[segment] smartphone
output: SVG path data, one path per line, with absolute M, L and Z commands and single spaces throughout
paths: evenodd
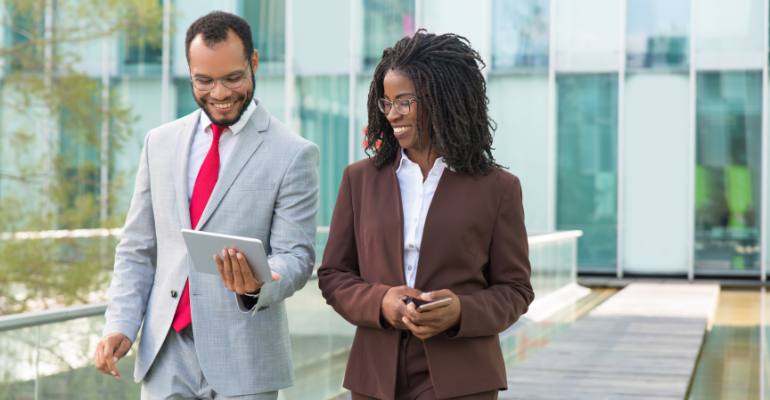
M 430 311 L 439 308 L 447 306 L 451 303 L 452 298 L 447 298 L 424 304 L 418 307 L 416 311 L 421 313 Z

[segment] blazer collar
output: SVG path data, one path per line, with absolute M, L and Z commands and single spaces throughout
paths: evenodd
M 252 155 L 262 143 L 263 139 L 260 133 L 268 130 L 271 115 L 259 100 L 255 99 L 256 107 L 242 131 L 238 136 L 238 145 L 232 155 L 226 167 L 222 170 L 212 193 L 199 221 L 197 229 L 201 228 L 211 216 L 236 178 L 244 167 Z M 189 155 L 192 142 L 197 125 L 201 118 L 202 111 L 199 109 L 184 118 L 185 122 L 180 139 L 177 144 L 174 172 L 175 187 L 177 200 L 177 206 L 182 227 L 186 229 L 191 229 L 187 179 Z
M 182 227 L 186 229 L 191 229 L 191 225 L 188 194 L 187 175 L 189 156 L 191 146 L 195 131 L 202 112 L 199 109 L 184 118 L 185 122 L 180 138 L 177 142 L 177 147 L 175 152 L 174 175 L 175 188 L 177 201 L 177 206 Z

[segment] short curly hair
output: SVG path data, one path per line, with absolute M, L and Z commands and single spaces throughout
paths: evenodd
M 204 41 L 204 43 L 210 48 L 219 43 L 224 42 L 227 38 L 229 30 L 232 30 L 241 40 L 244 47 L 244 55 L 247 61 L 251 58 L 254 48 L 252 34 L 249 24 L 242 18 L 236 15 L 230 13 L 219 11 L 214 11 L 194 21 L 187 30 L 185 44 L 186 57 L 189 64 L 190 57 L 189 52 L 191 42 L 201 33 Z

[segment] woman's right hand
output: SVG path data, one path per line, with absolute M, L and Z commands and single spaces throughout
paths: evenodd
M 416 298 L 421 298 L 422 292 L 416 289 L 403 285 L 405 286 L 392 287 L 387 291 L 381 302 L 381 316 L 391 325 L 397 329 L 408 330 L 408 328 L 401 319 L 408 314 L 405 302 L 409 297 Z

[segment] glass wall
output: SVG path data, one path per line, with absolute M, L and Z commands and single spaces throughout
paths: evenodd
M 654 73 L 632 73 L 626 77 L 624 112 L 624 143 L 620 155 L 623 159 L 622 191 L 624 202 L 621 225 L 623 268 L 625 272 L 632 273 L 686 274 L 690 257 L 689 246 L 690 239 L 689 216 L 692 209 L 689 202 L 690 164 L 687 155 L 690 151 L 689 126 L 690 83 L 688 74 Z
M 507 0 L 494 0 L 493 5 L 493 48 L 491 65 L 495 70 L 518 69 L 530 69 L 547 70 L 549 65 L 550 15 L 550 0 L 529 0 L 525 1 Z
M 578 250 L 579 265 L 583 271 L 596 270 L 614 271 L 616 266 L 617 240 L 617 120 L 618 116 L 617 89 L 617 75 L 600 74 L 596 75 L 565 75 L 557 77 L 558 101 L 557 127 L 558 137 L 557 230 L 582 230 L 585 235 L 579 239 Z
M 365 71 L 372 71 L 381 59 L 383 50 L 394 45 L 397 41 L 405 36 L 410 36 L 416 29 L 414 17 L 415 5 L 415 0 L 363 0 L 363 39 L 362 62 Z
M 555 0 L 556 8 L 556 69 L 564 71 L 582 71 L 591 72 L 617 70 L 619 66 L 620 40 L 621 36 L 620 27 L 620 2 L 615 0 Z
M 686 70 L 689 66 L 690 0 L 627 0 L 627 30 L 626 41 L 627 69 L 675 69 Z
M 761 111 L 762 81 L 760 72 L 702 72 L 697 75 L 697 122 L 695 188 L 695 267 L 698 273 L 709 272 L 719 273 L 729 270 L 745 271 L 758 270 L 760 266 L 761 170 Z
M 696 21 L 695 26 L 697 38 L 696 43 L 696 51 L 704 53 L 719 52 L 736 53 L 752 51 L 761 51 L 763 44 L 763 21 L 769 17 L 764 13 L 764 2 L 760 0 L 698 0 L 696 10 Z
M 348 165 L 348 111 L 349 81 L 347 76 L 318 76 L 316 77 L 302 77 L 297 79 L 299 113 L 301 125 L 299 130 L 305 138 L 314 142 L 319 146 L 321 153 L 321 161 L 319 172 L 321 177 L 320 190 L 320 202 L 318 216 L 318 225 L 327 226 L 331 223 L 331 218 L 342 176 L 343 169 Z

